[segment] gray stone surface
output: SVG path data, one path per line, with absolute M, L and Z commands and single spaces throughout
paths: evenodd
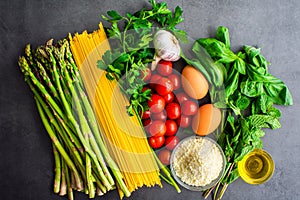
M 0 142 L 0 199 L 7 200 L 30 200 L 65 199 L 52 193 L 53 170 L 53 160 L 51 152 L 51 144 L 38 116 L 31 91 L 25 83 L 17 65 L 17 57 L 22 54 L 25 44 L 30 43 L 35 47 L 51 38 L 60 39 L 66 37 L 68 33 L 80 32 L 85 29 L 91 31 L 96 29 L 101 15 L 112 8 L 124 14 L 128 11 L 134 11 L 149 3 L 145 1 L 131 0 L 126 2 L 116 1 L 75 0 L 71 1 L 41 1 L 29 0 L 23 1 L 9 0 L 1 0 L 0 5 L 0 57 L 1 61 L 0 66 Z M 173 9 L 177 4 L 183 8 L 185 21 L 180 25 L 194 39 L 202 37 L 214 36 L 216 28 L 220 25 L 226 26 L 230 29 L 233 49 L 237 50 L 244 44 L 254 45 L 262 48 L 262 52 L 271 63 L 270 72 L 281 79 L 290 87 L 294 100 L 294 105 L 290 107 L 279 107 L 282 111 L 282 128 L 274 131 L 267 131 L 267 135 L 263 139 L 265 149 L 272 154 L 276 164 L 275 174 L 270 181 L 262 185 L 252 186 L 238 180 L 230 186 L 224 196 L 224 200 L 283 199 L 295 200 L 300 199 L 300 169 L 300 158 L 299 154 L 300 144 L 299 124 L 300 112 L 299 100 L 300 70 L 299 63 L 300 59 L 300 0 L 288 0 L 284 1 L 276 0 L 210 0 L 172 1 L 168 0 L 168 5 Z M 202 199 L 201 193 L 184 190 L 178 195 L 171 186 L 165 184 L 162 189 L 158 187 L 140 189 L 127 199 L 138 200 L 142 199 L 147 200 L 161 199 L 168 200 L 181 200 Z M 114 191 L 98 199 L 118 199 L 117 191 Z M 86 195 L 76 193 L 75 199 L 88 199 Z

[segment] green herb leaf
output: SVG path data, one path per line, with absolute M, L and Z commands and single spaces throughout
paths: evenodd
M 224 43 L 217 40 L 218 39 L 210 38 L 205 38 L 201 39 L 198 39 L 197 42 L 199 42 L 200 45 L 203 46 L 211 57 L 218 62 L 225 63 L 231 63 L 235 61 L 238 57 L 229 49 L 226 47 Z
M 264 86 L 262 82 L 254 81 L 252 81 L 248 79 L 240 83 L 240 88 L 242 93 L 247 96 L 250 97 L 257 97 L 264 93 Z
M 252 151 L 254 150 L 254 146 L 250 145 L 246 146 L 239 146 L 239 147 L 236 151 L 234 158 L 235 163 L 236 163 L 242 160 L 244 157 L 246 155 Z
M 183 11 L 178 5 L 175 9 L 173 16 L 174 17 L 169 17 L 167 21 L 168 25 L 168 28 L 172 29 L 175 28 L 176 25 L 182 22 L 183 22 L 183 18 L 181 16 L 183 12 Z
M 240 93 L 239 92 L 239 96 L 237 100 L 236 101 L 236 106 L 241 110 L 245 110 L 250 104 L 250 100 L 249 98 L 245 96 Z
M 275 117 L 269 115 L 265 115 L 257 114 L 256 115 L 252 115 L 248 117 L 247 116 L 247 120 L 250 124 L 250 126 L 258 128 L 266 128 L 277 129 L 281 127 L 281 125 L 279 119 Z
M 108 11 L 107 14 L 107 15 L 111 17 L 110 21 L 118 21 L 122 19 L 122 16 L 114 10 L 110 10 L 112 11 Z
M 293 103 L 292 96 L 289 90 L 285 84 L 280 80 L 274 77 L 269 79 L 271 81 L 264 84 L 264 88 L 268 96 L 272 99 L 275 104 L 284 105 L 292 105 Z
M 238 83 L 239 85 L 239 74 L 236 69 L 232 67 L 228 70 L 229 74 L 227 77 L 227 79 L 225 83 L 225 92 L 227 97 L 229 97 L 236 91 L 239 86 Z
M 246 74 L 246 65 L 244 61 L 245 60 L 243 60 L 240 58 L 238 56 L 234 62 L 233 67 L 240 73 L 244 75 Z
M 228 183 L 226 184 L 230 184 L 239 178 L 239 175 L 237 167 L 233 169 L 230 174 L 226 182 Z
M 226 48 L 230 49 L 230 40 L 228 28 L 227 28 L 223 26 L 220 26 L 217 28 L 216 39 L 224 43 Z

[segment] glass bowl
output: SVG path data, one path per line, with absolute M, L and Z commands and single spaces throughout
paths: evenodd
M 225 170 L 226 162 L 225 156 L 222 149 L 221 148 L 217 143 L 217 142 L 212 139 L 208 137 L 195 136 L 191 136 L 183 139 L 174 149 L 171 155 L 170 162 L 170 166 L 171 172 L 175 180 L 183 187 L 189 190 L 194 191 L 203 191 L 208 189 L 215 185 L 222 177 Z M 206 185 L 196 186 L 190 185 L 183 181 L 182 180 L 181 178 L 176 175 L 174 167 L 174 160 L 175 155 L 181 146 L 182 145 L 186 145 L 185 141 L 186 142 L 190 140 L 194 140 L 200 138 L 202 138 L 201 139 L 210 141 L 213 146 L 214 144 L 216 148 L 218 148 L 222 158 L 222 166 L 218 176 L 213 180 L 209 183 L 205 184 Z M 205 154 L 205 151 L 203 152 L 202 148 L 201 150 L 201 155 L 202 157 L 203 153 Z M 190 169 L 191 166 L 192 165 L 188 165 Z M 192 170 L 194 170 L 198 167 L 194 166 L 196 167 Z M 207 153 L 209 154 L 211 152 L 206 152 Z M 200 166 L 199 164 L 199 168 L 200 170 Z M 190 161 L 192 159 L 191 157 Z M 199 153 L 200 155 L 200 150 Z
M 254 150 L 246 155 L 242 160 L 238 162 L 238 171 L 240 176 L 246 183 L 251 184 L 262 184 L 268 181 L 272 176 L 274 172 L 275 166 L 274 162 L 271 155 L 269 153 L 262 149 L 254 149 Z

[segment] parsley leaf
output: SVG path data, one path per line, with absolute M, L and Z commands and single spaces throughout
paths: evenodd
M 182 30 L 178 30 L 176 27 L 177 24 L 182 22 L 184 20 L 181 16 L 183 12 L 180 7 L 176 7 L 174 13 L 168 8 L 165 2 L 158 3 L 154 0 L 150 0 L 152 8 L 148 9 L 144 8 L 137 12 L 133 13 L 128 13 L 124 16 L 121 16 L 118 12 L 113 10 L 107 12 L 107 16 L 102 16 L 103 19 L 111 24 L 110 28 L 105 28 L 111 42 L 112 50 L 107 51 L 97 63 L 97 67 L 108 72 L 106 75 L 109 80 L 115 80 L 119 81 L 122 90 L 127 96 L 131 105 L 127 105 L 127 110 L 130 115 L 142 112 L 147 109 L 147 102 L 152 94 L 148 91 L 141 92 L 145 83 L 140 75 L 147 68 L 149 63 L 152 62 L 155 53 L 153 48 L 151 48 L 153 37 L 153 28 L 157 26 L 161 28 L 168 29 L 177 34 L 174 34 L 182 39 L 186 39 L 186 33 Z

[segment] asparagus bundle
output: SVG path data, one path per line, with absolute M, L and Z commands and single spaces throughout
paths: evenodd
M 55 46 L 51 39 L 46 45 L 41 46 L 34 50 L 28 44 L 25 49 L 25 56 L 20 57 L 18 63 L 28 85 L 33 92 L 37 107 L 43 123 L 52 141 L 55 165 L 54 192 L 63 195 L 68 194 L 69 199 L 73 199 L 73 190 L 85 192 L 92 199 L 96 194 L 102 195 L 108 191 L 116 188 L 116 185 L 126 194 L 130 193 L 122 179 L 121 174 L 116 164 L 112 159 L 104 145 L 97 122 L 90 103 L 88 99 L 77 67 L 73 59 L 67 40 L 61 40 Z M 116 184 L 114 180 L 118 180 Z M 107 167 L 110 166 L 110 171 Z

